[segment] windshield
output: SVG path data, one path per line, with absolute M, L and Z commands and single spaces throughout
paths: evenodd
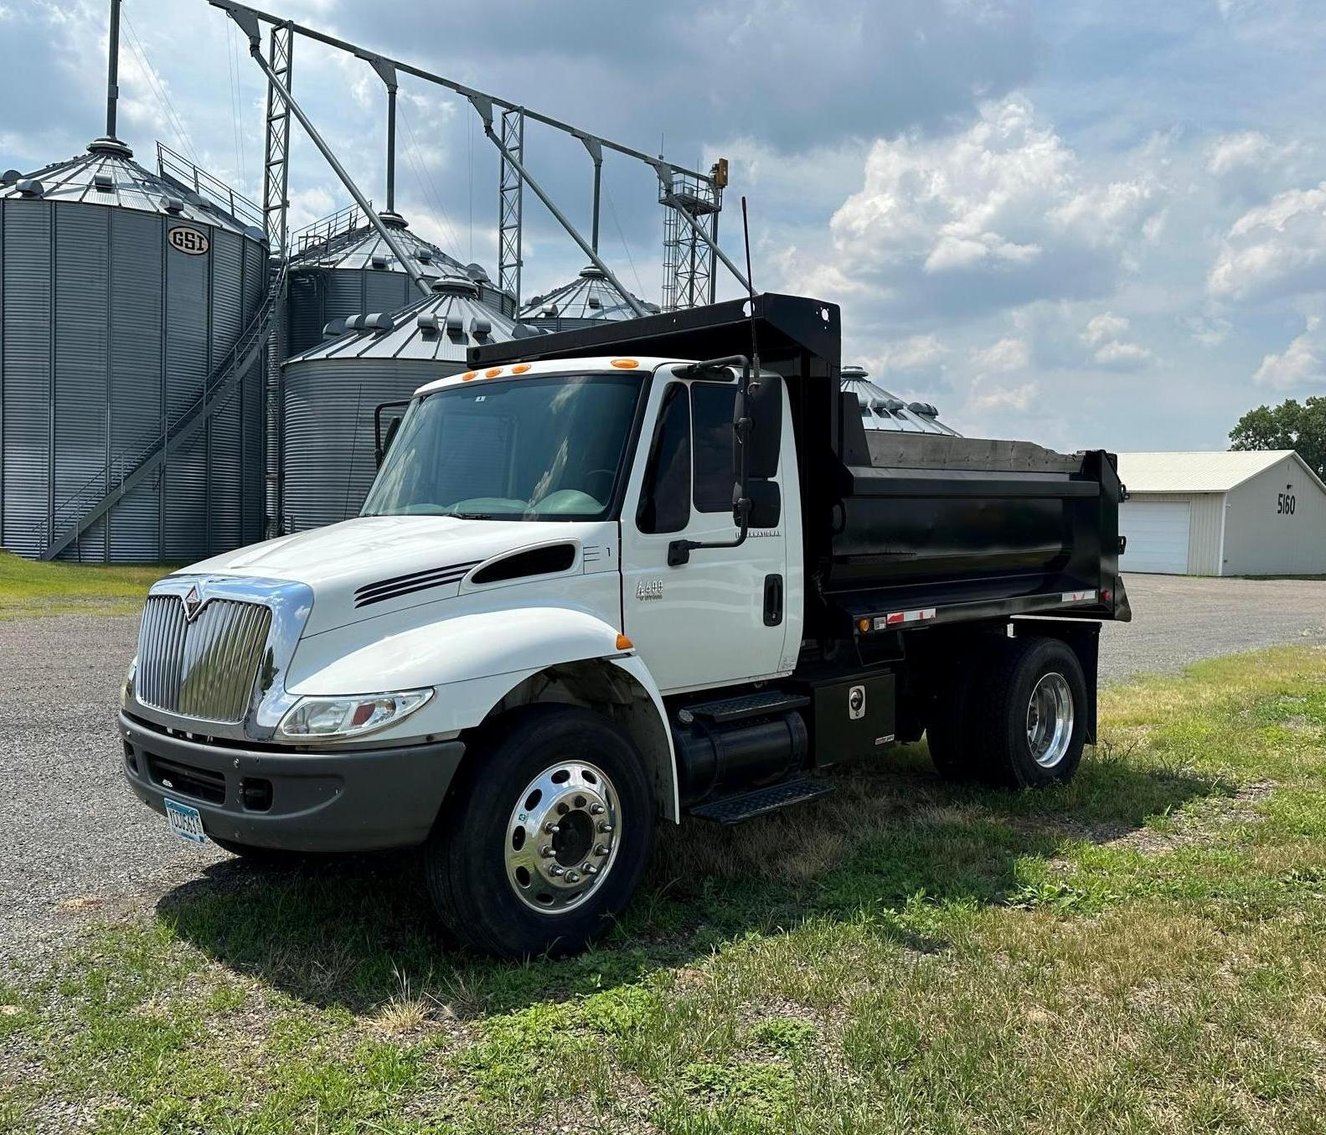
M 528 520 L 590 520 L 606 518 L 612 505 L 642 384 L 638 375 L 592 374 L 481 381 L 445 388 L 416 401 L 406 414 L 363 509 L 362 515 L 445 515 L 479 519 Z

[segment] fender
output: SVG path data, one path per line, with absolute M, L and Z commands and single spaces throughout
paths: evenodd
M 294 696 L 362 694 L 433 686 L 438 693 L 426 706 L 399 724 L 372 735 L 372 743 L 452 737 L 483 722 L 491 710 L 525 680 L 555 665 L 603 659 L 628 675 L 647 695 L 632 723 L 635 740 L 655 769 L 665 817 L 679 819 L 679 786 L 674 747 L 661 694 L 646 664 L 634 651 L 618 648 L 618 629 L 585 610 L 557 607 L 527 607 L 461 615 L 404 630 L 353 650 L 330 639 L 353 634 L 353 625 L 302 643 L 291 666 L 288 692 Z M 328 662 L 319 667 L 314 651 Z

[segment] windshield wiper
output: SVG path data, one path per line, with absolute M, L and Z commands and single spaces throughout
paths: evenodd
M 449 512 L 442 515 L 456 518 L 476 520 L 491 520 L 496 518 L 493 514 L 473 512 Z

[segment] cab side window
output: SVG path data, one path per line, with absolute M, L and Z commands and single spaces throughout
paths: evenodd
M 696 509 L 703 513 L 731 512 L 733 505 L 734 471 L 734 443 L 733 416 L 736 393 L 736 383 L 715 384 L 697 383 L 692 388 L 695 457 L 694 502 Z
M 642 533 L 671 533 L 683 530 L 689 522 L 691 494 L 691 423 L 690 400 L 686 386 L 681 383 L 671 383 L 665 392 L 647 469 L 637 514 L 637 526 Z

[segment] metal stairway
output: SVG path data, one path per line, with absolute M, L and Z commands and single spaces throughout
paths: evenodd
M 55 559 L 122 500 L 190 442 L 219 409 L 227 405 L 236 385 L 262 355 L 286 286 L 288 263 L 284 258 L 271 277 L 264 303 L 205 382 L 203 390 L 190 406 L 155 437 L 121 451 L 69 498 L 56 507 L 40 559 L 45 561 Z

